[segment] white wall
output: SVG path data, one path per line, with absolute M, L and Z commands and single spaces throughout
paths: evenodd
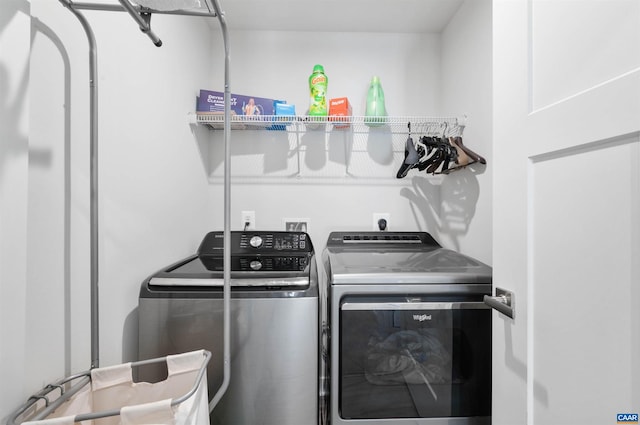
M 493 167 L 492 106 L 492 0 L 470 0 L 464 2 L 454 18 L 442 33 L 442 103 L 445 110 L 457 108 L 468 115 L 467 125 L 464 134 L 464 144 L 487 160 L 487 167 L 473 167 L 453 173 L 442 183 L 442 213 L 440 227 L 441 242 L 457 249 L 488 264 L 492 265 L 492 171 Z
M 25 390 L 24 378 L 28 366 L 25 360 L 26 342 L 26 272 L 27 198 L 29 125 L 28 110 L 30 22 L 30 4 L 26 1 L 9 0 L 0 3 L 0 378 L 4 384 L 0 386 L 0 420 L 4 423 L 6 414 L 20 403 Z
M 490 263 L 491 199 L 490 105 L 485 96 L 490 90 L 489 0 L 464 4 L 455 22 L 471 31 L 469 36 L 451 26 L 442 34 L 326 33 L 321 44 L 310 42 L 308 33 L 264 32 L 232 32 L 232 91 L 260 96 L 285 98 L 303 114 L 307 105 L 307 78 L 315 63 L 323 64 L 329 76 L 329 97 L 349 96 L 356 115 L 363 115 L 367 86 L 372 75 L 380 75 L 390 115 L 469 115 L 464 141 L 489 161 L 487 169 L 458 171 L 452 176 L 435 178 L 413 172 L 403 180 L 395 179 L 406 135 L 357 137 L 345 157 L 342 135 L 302 134 L 300 157 L 291 151 L 291 137 L 274 131 L 258 139 L 255 132 L 234 132 L 232 209 L 233 229 L 239 229 L 241 210 L 256 210 L 258 229 L 281 229 L 283 216 L 310 218 L 310 233 L 320 253 L 331 230 L 370 230 L 372 212 L 391 213 L 390 230 L 427 230 L 443 243 Z M 0 348 L 2 379 L 20 383 L 1 401 L 0 418 L 49 381 L 90 367 L 89 287 L 88 48 L 84 31 L 73 15 L 54 0 L 2 0 L 0 11 L 0 86 L 2 143 L 0 147 Z M 143 279 L 157 269 L 193 252 L 207 230 L 222 229 L 221 134 L 188 124 L 187 114 L 193 110 L 199 88 L 223 88 L 221 42 L 218 27 L 194 18 L 153 16 L 152 26 L 165 43 L 156 49 L 125 13 L 87 12 L 98 42 L 100 177 L 100 365 L 116 364 L 136 357 L 138 287 Z M 302 175 L 289 177 L 286 170 L 300 159 Z M 458 60 L 468 55 L 464 67 L 457 67 Z M 343 176 L 348 167 L 357 178 Z
M 232 136 L 232 229 L 241 229 L 240 214 L 242 210 L 255 210 L 258 230 L 283 230 L 282 218 L 310 218 L 309 231 L 317 249 L 320 253 L 331 230 L 371 230 L 372 212 L 391 213 L 390 229 L 401 230 L 429 229 L 430 212 L 415 206 L 414 199 L 422 203 L 420 191 L 435 192 L 429 181 L 408 177 L 403 182 L 395 179 L 406 136 L 370 138 L 355 136 L 351 153 L 350 168 L 359 170 L 360 178 L 345 178 L 344 141 L 340 133 L 331 134 L 326 141 L 324 131 L 301 134 L 301 143 L 305 152 L 299 158 L 290 148 L 290 143 L 295 143 L 296 135 L 285 135 L 278 132 L 250 132 L 233 131 Z M 308 105 L 308 78 L 315 63 L 322 64 L 329 79 L 328 97 L 348 97 L 353 106 L 353 115 L 363 115 L 369 82 L 373 75 L 379 75 L 385 94 L 387 111 L 391 115 L 434 115 L 440 113 L 440 38 L 438 34 L 323 33 L 319 35 L 322 42 L 310 45 L 309 32 L 232 32 L 231 92 L 285 100 L 296 105 L 297 114 L 304 114 Z M 210 196 L 213 204 L 222 199 L 222 132 L 212 132 Z M 212 211 L 209 223 L 212 229 L 220 229 L 222 225 L 222 206 Z M 302 167 L 302 176 L 286 177 L 297 170 L 298 158 Z M 221 73 L 222 69 L 214 64 L 213 72 Z
M 403 180 L 396 179 L 395 174 L 404 156 L 405 133 L 386 138 L 356 134 L 345 161 L 343 136 L 337 132 L 328 136 L 311 132 L 301 135 L 301 155 L 296 154 L 296 134 L 287 136 L 274 132 L 232 131 L 232 229 L 239 229 L 241 210 L 255 210 L 258 230 L 281 230 L 283 217 L 310 218 L 310 233 L 318 252 L 323 249 L 329 232 L 335 230 L 372 230 L 372 212 L 391 213 L 390 230 L 422 230 L 430 232 L 444 245 L 491 264 L 491 1 L 466 1 L 443 34 L 322 33 L 318 36 L 323 42 L 310 44 L 308 32 L 240 31 L 232 33 L 231 89 L 233 93 L 286 100 L 296 105 L 297 114 L 303 114 L 308 106 L 307 79 L 315 63 L 322 64 L 329 79 L 328 97 L 350 97 L 354 115 L 363 115 L 368 84 L 372 75 L 380 75 L 389 114 L 397 116 L 468 116 L 465 144 L 487 159 L 489 167 L 473 166 L 447 176 L 433 177 L 412 169 Z M 223 145 L 222 131 L 211 133 L 210 170 L 210 198 L 213 205 L 222 201 Z M 212 210 L 209 222 L 211 229 L 221 229 L 223 220 L 221 206 Z M 213 72 L 221 75 L 222 69 L 214 57 Z M 356 176 L 345 178 L 346 163 Z M 208 89 L 223 90 L 220 85 Z M 302 169 L 298 176 L 298 160 Z
M 78 20 L 58 2 L 47 0 L 19 1 L 2 2 L 0 26 L 0 86 L 2 90 L 2 141 L 0 153 L 1 281 L 1 351 L 2 382 L 19 383 L 6 398 L 7 385 L 3 386 L 0 417 L 4 417 L 44 384 L 90 367 L 89 284 L 89 114 L 88 41 Z M 100 365 L 110 365 L 133 359 L 137 354 L 137 301 L 140 282 L 153 271 L 192 252 L 207 228 L 207 178 L 200 151 L 209 149 L 196 141 L 186 117 L 193 110 L 197 88 L 213 84 L 209 71 L 211 43 L 219 42 L 217 35 L 212 38 L 209 24 L 200 18 L 153 16 L 153 29 L 163 38 L 164 46 L 156 49 L 125 13 L 91 12 L 84 12 L 93 27 L 98 45 L 100 216 Z

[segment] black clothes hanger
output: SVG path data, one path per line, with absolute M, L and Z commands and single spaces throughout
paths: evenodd
M 422 171 L 425 170 L 429 174 L 440 174 L 449 168 L 449 164 L 457 160 L 457 153 L 448 142 L 446 138 L 438 137 L 432 137 L 424 136 L 420 139 L 423 144 L 427 146 L 431 153 L 425 160 L 421 162 L 418 168 Z
M 458 136 L 446 136 L 447 124 L 445 121 L 439 135 L 435 136 L 421 136 L 416 144 L 413 140 L 411 133 L 411 124 L 409 121 L 408 126 L 409 131 L 407 140 L 405 144 L 405 154 L 404 159 L 397 173 L 397 178 L 404 178 L 412 168 L 416 168 L 420 171 L 426 171 L 427 174 L 448 174 L 456 170 L 464 168 L 469 165 L 476 163 L 486 164 L 486 160 L 463 144 L 462 137 Z
M 424 171 L 431 164 L 434 159 L 434 156 L 438 153 L 437 146 L 437 139 L 430 137 L 424 136 L 419 139 L 420 141 L 420 145 L 425 147 L 425 154 L 421 158 L 419 164 L 417 164 L 418 171 Z
M 449 137 L 448 140 L 452 147 L 456 150 L 457 154 L 457 159 L 452 167 L 447 169 L 444 174 L 447 174 L 458 169 L 463 168 L 469 165 L 476 163 L 486 164 L 486 160 L 481 156 L 477 154 L 463 144 L 462 137 L 455 136 L 453 137 Z
M 420 153 L 418 152 L 411 136 L 411 124 L 412 123 L 408 122 L 408 137 L 405 143 L 405 150 L 404 159 L 397 173 L 397 178 L 403 178 L 407 175 L 408 171 L 419 163 L 420 157 Z

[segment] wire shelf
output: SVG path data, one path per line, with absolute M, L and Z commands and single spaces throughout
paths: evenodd
M 433 135 L 461 136 L 465 125 L 466 117 L 438 117 L 404 116 L 371 117 L 361 116 L 309 116 L 259 115 L 255 116 L 231 115 L 231 130 L 274 130 L 299 132 L 320 130 L 329 131 L 352 131 L 357 133 L 375 131 L 406 134 L 410 132 L 414 134 Z M 197 112 L 195 115 L 197 123 L 206 125 L 215 130 L 220 130 L 224 128 L 224 116 L 218 112 Z

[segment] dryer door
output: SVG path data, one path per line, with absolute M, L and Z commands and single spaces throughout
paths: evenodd
M 464 417 L 489 417 L 491 412 L 491 310 L 477 298 L 444 300 L 440 297 L 423 298 L 381 297 L 370 297 L 344 297 L 340 306 L 339 393 L 339 411 L 342 419 L 439 418 Z

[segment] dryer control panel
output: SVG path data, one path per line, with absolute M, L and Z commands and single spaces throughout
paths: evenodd
M 440 246 L 432 236 L 426 232 L 391 232 L 381 231 L 373 232 L 332 232 L 329 236 L 327 243 L 327 247 L 355 247 L 358 249 L 369 246 L 374 247 L 378 246 L 393 247 L 399 247 L 406 246 L 410 249 L 415 249 L 415 247 L 432 248 L 439 248 Z

